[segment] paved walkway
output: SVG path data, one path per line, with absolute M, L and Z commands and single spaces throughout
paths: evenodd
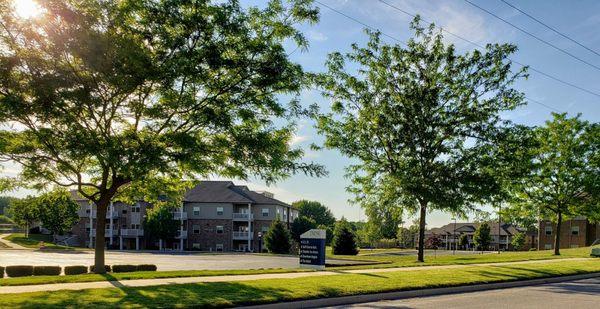
M 8 236 L 11 234 L 0 234 L 0 242 L 1 242 L 6 245 L 10 248 L 15 249 L 29 249 L 27 248 L 9 241 L 3 238 Z
M 364 269 L 337 271 L 325 271 L 293 273 L 264 274 L 248 275 L 211 276 L 199 277 L 175 278 L 126 280 L 118 281 L 109 281 L 78 283 L 66 283 L 20 286 L 0 286 L 0 294 L 33 292 L 44 291 L 71 290 L 79 290 L 96 288 L 127 287 L 139 287 L 160 285 L 177 284 L 217 282 L 228 282 L 245 281 L 267 279 L 290 279 L 308 277 L 337 275 L 344 274 L 365 274 L 390 272 L 411 271 L 428 269 L 447 269 L 462 268 L 476 266 L 494 266 L 524 264 L 541 263 L 557 263 L 564 260 L 554 259 L 556 260 L 541 260 L 517 262 L 510 262 L 487 264 L 453 265 L 435 266 L 402 267 L 398 268 Z M 569 260 L 573 261 L 580 260 L 589 260 L 589 258 L 574 258 Z

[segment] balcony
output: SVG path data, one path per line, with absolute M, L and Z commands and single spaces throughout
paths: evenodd
M 116 210 L 112 212 L 112 219 L 118 219 L 119 215 L 119 214 Z M 106 217 L 106 219 L 110 219 L 111 218 L 111 214 L 110 210 L 107 210 Z M 92 216 L 93 218 L 97 218 L 97 210 L 93 210 L 92 212 Z M 86 214 L 86 217 L 89 217 L 89 214 Z
M 111 237 L 109 228 L 108 230 L 107 228 L 105 231 L 105 237 Z M 96 236 L 96 229 L 91 229 L 92 238 Z M 112 236 L 118 236 L 118 230 L 113 230 L 112 232 Z
M 253 233 L 249 232 L 244 232 L 234 231 L 233 234 L 233 239 L 236 240 L 248 240 L 248 239 L 252 240 L 253 238 Z
M 120 235 L 124 237 L 140 237 L 144 235 L 144 230 L 142 229 L 121 229 L 120 231 Z
M 248 221 L 248 220 L 252 221 L 253 219 L 253 214 L 245 213 L 233 213 L 233 221 Z
M 174 212 L 173 215 L 175 220 L 186 220 L 188 219 L 187 212 Z
M 177 234 L 175 238 L 178 239 L 187 239 L 187 234 L 188 236 L 187 230 L 183 230 L 185 231 L 177 231 Z

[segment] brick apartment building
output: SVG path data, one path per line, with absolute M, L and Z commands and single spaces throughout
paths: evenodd
M 179 231 L 174 239 L 166 240 L 162 247 L 173 250 L 232 251 L 257 251 L 259 246 L 259 233 L 265 233 L 273 221 L 277 218 L 289 225 L 298 215 L 298 211 L 289 205 L 274 198 L 271 193 L 250 191 L 246 186 L 238 186 L 229 181 L 203 181 L 185 194 L 183 205 L 173 213 L 175 219 L 179 221 Z M 143 225 L 146 209 L 153 206 L 143 201 L 130 206 L 120 202 L 112 202 L 108 209 L 105 235 L 107 246 L 112 249 L 135 250 L 158 248 L 158 240 L 144 232 Z M 95 207 L 87 200 L 73 193 L 73 198 L 80 204 L 79 215 L 81 220 L 73 227 L 72 232 L 82 245 L 90 247 L 94 244 L 96 217 Z
M 560 248 L 572 248 L 590 246 L 594 244 L 600 243 L 600 223 L 592 223 L 587 218 L 579 216 L 571 220 L 566 220 L 562 222 L 560 240 Z M 554 241 L 556 234 L 556 224 L 549 221 L 545 220 L 540 222 L 540 250 L 547 250 L 554 249 Z

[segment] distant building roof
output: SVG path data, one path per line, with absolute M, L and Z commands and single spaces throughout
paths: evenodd
M 456 231 L 457 234 L 470 234 L 474 233 L 481 223 L 460 223 L 456 222 L 456 227 L 454 223 L 450 223 L 438 228 L 433 228 L 425 232 L 428 234 L 436 234 L 440 235 L 444 234 L 451 235 Z M 511 224 L 505 223 L 500 224 L 500 236 L 510 235 L 514 235 L 520 232 L 525 232 L 525 231 Z M 490 235 L 498 235 L 498 222 L 487 222 L 490 227 Z
M 247 186 L 239 186 L 230 181 L 203 181 L 189 190 L 186 194 L 184 200 L 186 202 L 211 203 L 230 203 L 253 204 L 272 204 L 284 206 L 291 206 L 283 202 L 272 197 L 272 195 L 267 196 L 267 195 L 250 190 Z

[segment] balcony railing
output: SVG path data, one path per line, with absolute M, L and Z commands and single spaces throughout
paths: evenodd
M 186 220 L 188 219 L 187 212 L 174 212 L 173 215 L 175 220 Z
M 187 239 L 187 234 L 188 236 L 187 230 L 183 230 L 185 231 L 178 231 L 176 237 L 176 239 L 182 239 L 180 238 Z
M 253 233 L 249 232 L 245 232 L 235 231 L 233 233 L 233 239 L 236 240 L 248 240 L 249 238 L 252 239 L 253 237 Z
M 253 220 L 253 214 L 245 213 L 233 213 L 233 220 L 236 221 L 244 221 Z
M 105 231 L 105 237 L 111 237 L 110 231 L 111 230 L 107 229 Z M 92 238 L 96 236 L 96 229 L 91 229 Z M 112 232 L 112 236 L 118 236 L 118 230 L 113 230 Z
M 136 237 L 143 236 L 144 234 L 144 230 L 142 229 L 121 229 L 120 231 L 120 235 L 124 237 Z
M 113 211 L 112 213 L 112 217 L 113 219 L 117 219 L 119 217 L 119 213 L 117 211 Z M 111 214 L 110 210 L 107 210 L 106 217 L 106 219 L 110 219 L 111 218 Z M 92 218 L 97 218 L 97 210 L 93 210 L 92 213 Z M 89 217 L 89 213 L 86 213 L 86 217 Z

